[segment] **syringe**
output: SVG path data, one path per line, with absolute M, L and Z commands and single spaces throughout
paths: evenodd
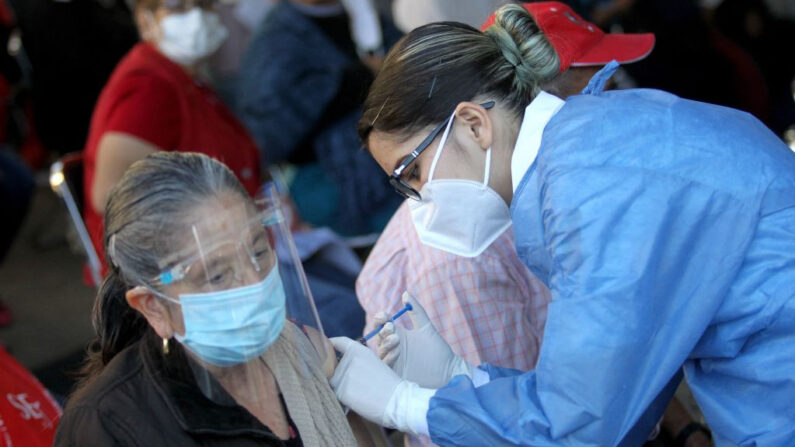
M 371 338 L 378 334 L 382 330 L 386 323 L 384 323 L 373 330 L 359 339 L 358 340 L 360 343 L 365 344 Z M 393 322 L 408 311 L 414 310 L 410 303 L 406 303 L 405 307 L 399 311 L 397 313 L 387 320 L 387 322 Z

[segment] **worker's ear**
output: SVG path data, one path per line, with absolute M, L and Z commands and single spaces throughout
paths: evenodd
M 486 109 L 479 104 L 472 102 L 461 102 L 456 109 L 456 119 L 465 133 L 465 135 L 474 141 L 482 150 L 486 150 L 491 147 L 493 139 L 493 123 Z
M 159 337 L 167 339 L 171 338 L 175 331 L 172 322 L 171 315 L 167 306 L 163 301 L 151 293 L 148 289 L 139 286 L 127 291 L 125 295 L 126 300 L 130 307 L 141 313 L 158 335 Z

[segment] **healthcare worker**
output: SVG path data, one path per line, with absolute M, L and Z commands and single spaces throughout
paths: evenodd
M 573 62 L 619 43 L 586 24 L 561 3 L 545 3 L 532 15 L 518 5 L 503 6 L 486 32 L 453 23 L 432 24 L 413 31 L 391 51 L 368 96 L 360 128 L 363 139 L 398 191 L 411 198 L 415 227 L 424 243 L 475 255 L 512 221 L 519 256 L 553 293 L 537 368 L 527 373 L 485 365 L 475 368 L 458 359 L 421 318 L 412 331 L 403 331 L 395 373 L 366 348 L 346 338 L 333 341 L 343 356 L 331 381 L 339 400 L 369 419 L 407 432 L 428 434 L 439 445 L 639 445 L 633 428 L 682 367 L 718 445 L 795 446 L 795 203 L 795 157 L 779 139 L 750 115 L 726 108 L 690 101 L 656 90 L 602 91 L 615 63 L 596 74 L 582 94 L 562 100 L 544 90 Z M 593 35 L 590 49 L 575 55 L 568 41 L 545 31 L 551 22 L 566 20 Z

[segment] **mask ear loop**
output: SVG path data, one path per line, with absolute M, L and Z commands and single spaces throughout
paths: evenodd
M 433 175 L 435 171 L 437 164 L 445 145 L 455 117 L 455 110 L 450 117 L 447 125 L 440 140 L 439 146 L 434 157 L 430 168 L 428 182 L 433 181 Z
M 493 148 L 489 147 L 486 152 L 486 156 L 485 169 L 483 186 L 484 188 L 488 188 L 488 186 L 490 178 L 490 174 L 491 154 L 492 149 Z

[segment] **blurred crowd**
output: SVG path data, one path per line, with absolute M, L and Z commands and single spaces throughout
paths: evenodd
M 382 304 L 365 300 L 384 292 L 385 282 L 376 273 L 381 266 L 371 263 L 357 300 L 356 281 L 371 247 L 401 205 L 374 159 L 363 149 L 356 130 L 364 99 L 390 47 L 405 33 L 426 23 L 450 20 L 477 26 L 506 0 L 109 0 L 0 0 L 0 208 L 0 269 L 28 211 L 39 172 L 48 172 L 52 163 L 70 156 L 80 164 L 80 175 L 71 186 L 91 243 L 84 249 L 96 251 L 101 275 L 107 269 L 103 238 L 103 216 L 109 195 L 130 165 L 157 151 L 201 152 L 225 163 L 253 197 L 266 179 L 274 181 L 289 201 L 295 238 L 327 334 L 358 337 Z M 611 32 L 655 33 L 655 50 L 642 61 L 621 67 L 615 78 L 615 88 L 644 87 L 662 89 L 686 98 L 737 108 L 753 114 L 795 149 L 795 57 L 791 51 L 795 36 L 795 2 L 783 0 L 564 0 L 584 18 Z M 468 336 L 457 335 L 472 361 L 496 361 Z M 12 324 L 14 311 L 0 298 L 0 327 Z M 530 369 L 536 358 L 512 359 L 513 353 L 501 353 L 521 369 Z M 548 298 L 541 292 L 531 292 L 540 299 L 527 310 L 537 316 Z M 513 257 L 510 276 L 529 275 Z M 543 317 L 525 329 L 535 334 L 543 333 Z M 516 286 L 525 291 L 539 287 L 530 280 L 520 280 Z M 538 351 L 539 336 L 520 351 Z M 393 261 L 396 255 L 383 253 L 379 259 Z M 500 242 L 511 252 L 510 239 Z
M 373 160 L 361 150 L 355 129 L 361 103 L 386 51 L 403 33 L 428 22 L 452 19 L 476 26 L 504 0 L 382 0 L 372 8 L 369 1 L 290 0 L 230 0 L 221 2 L 180 0 L 4 0 L 0 6 L 2 53 L 0 136 L 2 141 L 4 207 L 12 217 L 4 223 L 1 247 L 7 247 L 25 210 L 25 198 L 30 195 L 30 174 L 67 153 L 84 154 L 85 220 L 98 251 L 104 198 L 129 164 L 155 150 L 205 151 L 227 163 L 253 191 L 264 176 L 274 176 L 288 188 L 301 223 L 314 227 L 327 227 L 346 237 L 380 232 L 398 205 Z M 795 121 L 793 94 L 795 59 L 784 50 L 795 34 L 795 15 L 791 2 L 771 0 L 570 0 L 571 6 L 585 18 L 612 32 L 654 32 L 656 48 L 647 59 L 625 67 L 617 78 L 618 87 L 654 87 L 689 98 L 745 110 L 756 116 L 782 137 Z M 196 15 L 177 19 L 161 12 L 187 10 L 197 5 Z

